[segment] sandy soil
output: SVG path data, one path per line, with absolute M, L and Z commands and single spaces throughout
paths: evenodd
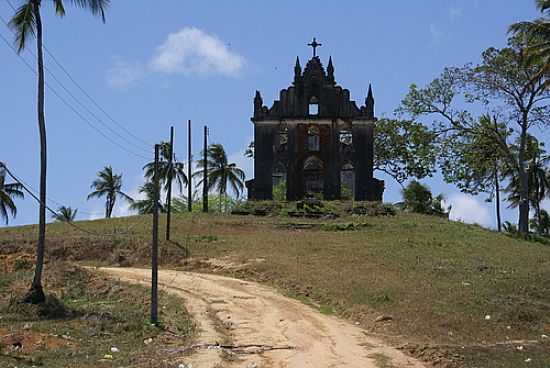
M 254 368 L 275 367 L 316 367 L 399 368 L 403 367 L 424 368 L 420 362 L 370 336 L 358 327 L 334 317 L 321 314 L 316 310 L 298 301 L 282 296 L 272 289 L 259 284 L 220 276 L 163 270 L 158 273 L 160 287 L 166 291 L 183 297 L 187 308 L 198 324 L 198 336 L 190 350 L 191 354 L 183 361 L 195 368 L 234 367 Z M 128 282 L 149 284 L 151 275 L 150 270 L 129 268 L 103 268 L 99 270 Z

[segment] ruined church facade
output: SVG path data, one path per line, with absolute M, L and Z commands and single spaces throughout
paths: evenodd
M 325 70 L 319 57 L 314 55 L 307 64 L 303 71 L 298 58 L 294 69 L 294 80 L 291 86 L 280 91 L 279 99 L 274 102 L 271 108 L 265 106 L 259 90 L 254 97 L 254 114 L 251 120 L 254 125 L 254 168 L 255 178 L 247 182 L 249 200 L 273 200 L 273 189 L 282 184 L 288 201 L 298 200 L 312 196 L 322 197 L 327 200 L 348 199 L 353 196 L 355 200 L 381 201 L 384 189 L 384 182 L 374 178 L 374 128 L 376 123 L 373 92 L 370 85 L 364 106 L 359 107 L 350 97 L 350 91 L 337 85 L 334 74 L 335 70 L 331 57 Z

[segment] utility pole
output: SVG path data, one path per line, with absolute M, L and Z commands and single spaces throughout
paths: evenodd
M 207 141 L 208 133 L 208 129 L 206 125 L 204 127 L 204 143 L 203 158 L 204 162 L 203 171 L 203 212 L 208 213 L 208 162 L 207 158 L 208 140 Z
M 158 166 L 160 145 L 156 144 L 155 147 L 154 176 L 153 181 L 154 189 L 153 221 L 152 238 L 152 249 L 151 253 L 152 257 L 151 298 L 151 323 L 157 326 L 158 322 L 158 239 L 159 211 L 158 205 L 160 188 L 159 183 L 159 164 Z
M 188 198 L 187 202 L 188 206 L 188 210 L 191 214 L 192 210 L 192 148 L 191 127 L 191 120 L 188 120 Z
M 170 240 L 171 220 L 171 209 L 172 185 L 174 169 L 173 167 L 174 163 L 174 128 L 173 125 L 170 129 L 170 141 L 169 154 L 168 171 L 168 175 L 167 204 L 167 212 L 166 235 L 166 240 L 168 241 Z

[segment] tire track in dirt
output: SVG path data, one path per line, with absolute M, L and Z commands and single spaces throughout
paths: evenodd
M 387 366 L 398 368 L 425 368 L 423 364 L 375 338 L 365 334 L 364 330 L 331 316 L 324 315 L 302 303 L 279 294 L 271 288 L 256 283 L 219 276 L 178 271 L 160 270 L 159 275 L 159 285 L 164 291 L 184 297 L 186 307 L 198 325 L 198 337 L 192 353 L 185 362 L 197 368 L 230 367 L 250 367 L 255 365 L 259 368 L 324 367 L 374 368 L 383 360 Z M 98 270 L 127 282 L 149 285 L 152 272 L 147 269 L 125 268 L 99 268 Z

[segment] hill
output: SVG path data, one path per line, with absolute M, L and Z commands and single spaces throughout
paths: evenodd
M 166 267 L 217 273 L 262 282 L 276 287 L 286 294 L 310 304 L 324 313 L 335 313 L 364 327 L 368 332 L 384 338 L 413 355 L 434 363 L 451 367 L 547 367 L 550 363 L 550 311 L 550 246 L 522 241 L 475 226 L 452 222 L 436 217 L 399 213 L 395 216 L 352 216 L 326 220 L 297 219 L 284 217 L 224 216 L 195 214 L 175 215 L 172 233 L 173 242 L 161 243 L 161 262 Z M 50 261 L 59 259 L 93 265 L 147 266 L 148 262 L 151 217 L 130 217 L 77 223 L 86 233 L 67 224 L 51 224 L 48 229 L 47 257 Z M 29 227 L 0 229 L 0 248 L 6 263 L 23 253 L 32 254 L 36 229 Z

